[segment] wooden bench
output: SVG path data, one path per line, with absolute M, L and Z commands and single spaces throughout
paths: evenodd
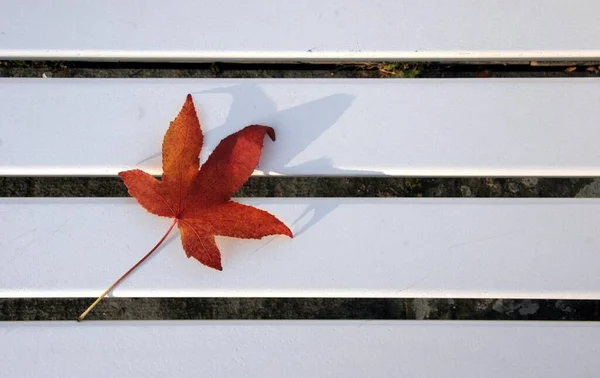
M 275 127 L 279 140 L 266 146 L 256 175 L 312 176 L 539 177 L 600 177 L 600 152 L 596 142 L 600 134 L 600 82 L 597 78 L 517 79 L 316 80 L 286 79 L 7 79 L 0 79 L 0 176 L 115 176 L 118 171 L 135 167 L 159 175 L 161 138 L 188 92 L 193 95 L 206 136 L 203 160 L 221 138 L 248 124 L 263 123 Z M 176 236 L 111 294 L 120 297 L 506 298 L 600 300 L 599 199 L 486 198 L 248 198 L 239 200 L 273 212 L 294 230 L 295 238 L 274 237 L 254 241 L 219 238 L 225 271 L 216 272 L 187 259 Z M 33 8 L 11 2 L 0 15 L 0 58 L 125 61 L 249 61 L 254 62 L 428 60 L 600 60 L 600 50 L 596 46 L 598 2 L 582 1 L 576 6 L 554 0 L 543 7 L 533 1 L 514 3 L 460 0 L 455 2 L 359 1 L 246 2 L 226 1 L 118 3 L 100 2 L 77 5 L 64 0 Z M 56 376 L 301 377 L 314 376 L 505 377 L 509 376 L 594 377 L 600 368 L 599 351 L 600 326 L 595 322 L 362 320 L 88 321 L 0 322 L 0 376 Z M 130 198 L 1 198 L 0 298 L 95 297 L 156 242 L 170 221 L 149 215 Z

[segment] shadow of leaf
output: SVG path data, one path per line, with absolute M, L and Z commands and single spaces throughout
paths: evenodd
M 321 201 L 321 203 L 317 204 L 314 203 L 308 206 L 306 210 L 292 223 L 291 227 L 294 231 L 294 237 L 298 237 L 304 233 L 313 226 L 323 219 L 337 208 L 338 203 L 334 203 L 330 201 Z M 308 221 L 298 228 L 297 227 L 302 220 L 310 214 L 312 214 Z

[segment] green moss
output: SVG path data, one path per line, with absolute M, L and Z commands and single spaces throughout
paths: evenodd
M 17 60 L 7 61 L 7 65 L 12 68 L 24 68 L 29 66 L 28 62 L 27 61 Z
M 386 63 L 378 65 L 379 72 L 384 76 L 398 78 L 414 78 L 419 77 L 425 68 L 425 65 L 421 63 L 408 63 L 397 62 L 393 63 Z

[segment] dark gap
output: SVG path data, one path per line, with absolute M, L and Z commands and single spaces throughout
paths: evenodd
M 600 64 L 600 61 L 580 62 L 540 62 L 536 63 L 522 62 L 503 63 L 499 62 L 473 62 L 469 63 L 437 62 L 395 62 L 317 63 L 307 63 L 303 62 L 291 63 L 242 63 L 220 62 L 113 62 L 87 61 L 41 61 L 19 60 L 0 60 L 0 65 L 12 68 L 81 68 L 102 70 L 107 69 L 139 69 L 162 70 L 174 69 L 179 70 L 188 69 L 211 70 L 253 70 L 257 69 L 309 71 L 318 70 L 336 70 L 343 69 L 347 70 L 362 69 L 375 69 L 379 66 L 400 65 L 404 64 L 413 65 L 420 65 L 424 68 L 428 68 L 467 71 L 476 71 L 482 68 L 498 71 L 525 71 L 529 70 L 564 71 L 565 67 L 578 66 L 585 67 Z
M 404 299 L 318 298 L 107 298 L 91 312 L 85 321 L 102 320 L 165 320 L 210 319 L 214 320 L 273 319 L 417 319 L 444 320 L 523 320 L 600 321 L 600 300 L 547 300 L 525 299 Z M 29 298 L 27 299 L 0 299 L 0 321 L 11 321 L 74 320 L 92 302 L 94 298 Z
M 331 78 L 380 77 L 379 72 L 375 66 L 328 64 L 243 64 L 221 63 L 153 63 L 117 62 L 69 62 L 47 61 L 0 61 L 0 77 L 59 77 L 82 78 L 305 78 Z
M 580 193 L 584 187 L 592 182 L 593 178 L 444 178 L 382 177 L 282 177 L 253 177 L 236 193 L 235 197 L 559 197 L 566 198 L 579 196 L 590 197 L 596 196 L 593 191 Z M 127 197 L 128 193 L 120 178 L 116 177 L 0 177 L 0 197 Z
M 453 78 L 490 77 L 594 77 L 600 74 L 599 62 L 583 62 L 573 63 L 563 62 L 530 64 L 526 62 L 510 64 L 488 63 L 439 63 L 417 62 L 337 64 L 315 64 L 299 63 L 295 64 L 265 63 L 244 64 L 236 63 L 179 63 L 149 62 L 95 62 L 31 61 L 0 61 L 0 77 L 43 77 L 104 78 L 369 78 L 392 77 Z M 577 66 L 573 72 L 567 68 Z
M 441 78 L 465 78 L 510 77 L 594 77 L 599 76 L 600 72 L 599 62 L 573 63 L 567 63 L 559 62 L 555 64 L 549 63 L 535 66 L 528 64 L 487 64 L 483 63 L 479 64 L 437 64 L 428 66 L 420 77 Z

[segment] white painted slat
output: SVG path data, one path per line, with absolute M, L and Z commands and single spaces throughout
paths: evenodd
M 538 79 L 308 80 L 192 80 L 130 79 L 126 80 L 52 79 L 0 79 L 0 175 L 114 175 L 123 169 L 141 168 L 160 175 L 160 155 L 162 139 L 168 125 L 180 109 L 187 93 L 193 93 L 207 137 L 204 159 L 221 138 L 251 123 L 265 123 L 275 127 L 278 135 L 277 143 L 267 143 L 258 173 L 292 175 L 522 176 L 600 176 L 600 151 L 596 143 L 600 138 L 600 79 Z
M 212 270 L 185 256 L 178 232 L 168 239 L 169 243 L 114 291 L 115 296 L 144 297 L 400 297 L 600 299 L 599 250 L 600 199 L 443 199 L 273 198 L 243 200 L 271 212 L 290 225 L 296 236 L 293 240 L 283 236 L 269 237 L 262 240 L 244 240 L 221 237 L 217 241 L 223 252 L 223 272 Z M 0 222 L 5 236 L 0 241 L 0 297 L 95 297 L 150 249 L 168 228 L 171 220 L 147 214 L 133 199 L 25 199 L 0 199 Z
M 4 376 L 11 377 L 148 377 L 300 377 L 487 377 L 494 378 L 517 377 L 596 377 L 600 368 L 599 352 L 600 323 L 537 322 L 399 321 L 166 321 L 160 322 L 0 322 L 0 364 Z
M 120 1 L 114 0 L 94 1 L 56 0 L 51 3 L 37 3 L 7 2 L 0 13 L 0 59 L 36 59 L 134 61 L 355 61 L 400 60 L 446 60 L 459 61 L 482 60 L 587 60 L 600 58 L 596 36 L 600 34 L 600 4 L 594 0 L 547 0 L 542 3 L 536 0 L 460 0 L 446 1 L 376 0 L 367 2 L 359 0 L 301 0 L 297 1 L 261 0 L 245 1 L 235 0 L 209 1 L 173 0 Z

